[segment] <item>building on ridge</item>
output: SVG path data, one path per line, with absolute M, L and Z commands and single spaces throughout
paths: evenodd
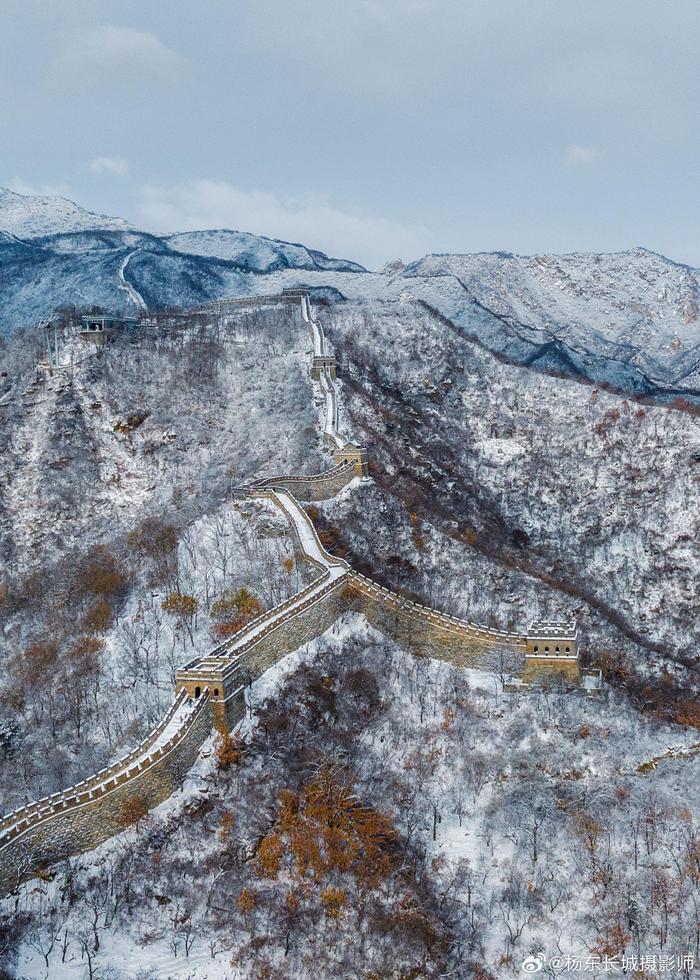
M 137 329 L 139 322 L 139 318 L 118 316 L 100 313 L 82 315 L 80 335 L 82 339 L 101 344 L 107 343 L 108 339 L 122 333 L 130 333 Z

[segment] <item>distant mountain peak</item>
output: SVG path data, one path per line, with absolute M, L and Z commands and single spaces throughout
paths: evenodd
M 216 258 L 234 262 L 253 272 L 271 272 L 286 268 L 332 271 L 365 272 L 364 267 L 350 260 L 333 258 L 318 250 L 296 243 L 226 228 L 184 232 L 161 237 L 173 251 L 209 258 Z
M 405 264 L 401 258 L 396 258 L 396 259 L 388 261 L 378 270 L 378 274 L 386 275 L 389 276 L 399 274 L 405 269 Z
M 81 207 L 65 197 L 44 195 L 24 195 L 0 186 L 0 229 L 20 238 L 30 238 L 60 233 L 99 230 L 129 231 L 134 229 L 126 220 L 92 212 Z

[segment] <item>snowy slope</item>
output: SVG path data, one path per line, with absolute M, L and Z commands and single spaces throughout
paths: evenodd
M 0 187 L 0 229 L 22 238 L 30 238 L 40 235 L 95 229 L 129 230 L 131 225 L 125 220 L 87 211 L 66 198 L 60 197 L 19 194 Z
M 290 243 L 248 233 L 224 229 L 181 233 L 165 237 L 164 241 L 174 250 L 202 256 L 222 258 L 244 266 L 251 271 L 268 272 L 283 268 L 315 269 L 356 272 L 365 272 L 361 265 L 349 261 L 330 258 L 322 252 L 308 248 L 300 244 Z
M 0 188 L 0 335 L 30 325 L 59 307 L 74 306 L 81 310 L 96 305 L 115 313 L 132 313 L 143 306 L 133 298 L 140 296 L 147 308 L 186 307 L 217 299 L 267 291 L 270 287 L 259 275 L 274 270 L 339 270 L 347 274 L 362 274 L 365 270 L 355 263 L 330 257 L 304 246 L 233 231 L 203 231 L 163 237 L 136 230 L 122 219 L 95 215 L 62 198 L 24 196 Z M 126 270 L 126 284 L 121 273 Z
M 431 255 L 409 265 L 402 274 L 406 278 L 454 277 L 477 301 L 498 316 L 509 318 L 536 330 L 552 334 L 572 348 L 593 342 L 613 356 L 636 365 L 659 380 L 681 379 L 696 366 L 700 341 L 700 285 L 698 271 L 641 248 L 625 252 L 608 254 L 575 253 L 568 255 L 515 256 L 501 253 L 462 255 Z
M 672 676 L 691 710 L 697 702 L 696 663 L 683 670 L 675 658 L 697 649 L 700 523 L 697 418 L 504 363 L 466 336 L 469 330 L 498 343 L 499 318 L 472 300 L 458 329 L 408 297 L 408 278 L 312 272 L 303 277 L 357 291 L 358 301 L 315 311 L 342 363 L 341 419 L 371 447 L 373 477 L 316 506 L 332 538 L 391 585 L 453 613 L 515 629 L 542 615 L 579 617 L 587 656 L 623 652 L 645 679 L 643 713 L 618 679 L 597 702 L 552 691 L 526 697 L 505 695 L 497 675 L 467 672 L 400 651 L 356 616 L 347 617 L 248 691 L 242 760 L 219 772 L 209 745 L 180 792 L 130 832 L 30 883 L 0 905 L 0 923 L 10 936 L 0 953 L 0 970 L 17 977 L 83 978 L 88 954 L 96 976 L 234 978 L 269 976 L 325 980 L 342 976 L 395 975 L 516 978 L 531 951 L 585 953 L 608 942 L 654 952 L 661 930 L 674 951 L 695 936 L 700 889 L 697 871 L 697 730 L 659 713 L 661 695 Z M 0 432 L 0 557 L 7 568 L 42 569 L 12 586 L 0 638 L 5 673 L 0 708 L 0 785 L 8 808 L 100 768 L 140 738 L 169 703 L 174 669 L 210 642 L 212 602 L 226 589 L 251 588 L 268 609 L 302 582 L 287 525 L 264 504 L 231 502 L 231 487 L 267 473 L 323 469 L 320 430 L 310 423 L 321 396 L 308 381 L 309 337 L 295 308 L 239 313 L 206 332 L 143 332 L 128 346 L 113 345 L 40 382 L 28 367 L 3 405 Z M 301 800 L 325 755 L 365 813 L 386 813 L 394 829 L 381 880 L 343 868 L 299 873 L 281 818 L 281 798 Z M 109 549 L 126 579 L 106 627 L 95 624 L 83 574 L 101 544 Z M 121 268 L 139 288 L 169 262 L 207 263 L 201 256 L 96 248 L 91 259 L 133 255 Z M 145 562 L 143 517 L 156 514 L 180 535 L 166 562 Z M 413 293 L 443 303 L 465 292 L 454 277 L 414 276 Z M 162 603 L 174 587 L 199 603 L 194 622 L 176 622 Z M 74 639 L 90 629 L 102 653 L 87 675 Z M 260 844 L 282 842 L 284 860 L 269 872 L 260 865 Z M 635 926 L 635 941 L 605 930 L 621 916 Z M 272 290 L 296 273 L 249 278 Z M 333 897 L 343 903 L 337 917 L 326 910 Z
M 428 256 L 395 273 L 350 275 L 344 273 L 309 271 L 303 277 L 308 286 L 331 287 L 350 300 L 394 302 L 415 299 L 425 302 L 470 337 L 511 361 L 548 372 L 586 378 L 640 395 L 700 397 L 700 284 L 698 271 L 641 248 L 624 253 L 518 257 L 502 253 Z M 271 290 L 292 284 L 299 278 L 284 270 L 270 274 Z
M 227 297 L 276 291 L 284 286 L 332 287 L 340 297 L 363 301 L 417 299 L 429 305 L 466 334 L 510 361 L 547 373 L 586 378 L 633 394 L 700 399 L 700 273 L 643 248 L 621 253 L 519 256 L 508 253 L 429 255 L 404 267 L 391 262 L 379 273 L 370 273 L 354 262 L 332 258 L 304 246 L 231 230 L 198 231 L 162 236 L 136 231 L 121 220 L 92 215 L 63 199 L 31 198 L 0 190 L 0 334 L 31 323 L 60 305 L 99 305 L 117 311 L 135 309 L 119 275 L 129 253 L 128 283 L 150 308 L 187 306 Z M 30 241 L 18 240 L 20 230 Z

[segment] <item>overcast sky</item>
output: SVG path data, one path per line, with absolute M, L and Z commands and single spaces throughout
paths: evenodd
M 228 227 L 294 240 L 374 266 L 397 256 L 407 260 L 431 251 L 612 251 L 642 245 L 700 267 L 699 98 L 700 3 L 693 0 L 171 0 L 0 0 L 0 184 L 22 192 L 61 193 L 92 209 L 123 216 L 141 228 L 159 231 Z

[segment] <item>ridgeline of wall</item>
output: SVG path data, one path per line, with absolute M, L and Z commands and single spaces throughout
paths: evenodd
M 168 798 L 179 787 L 198 756 L 202 745 L 212 731 L 212 715 L 209 695 L 206 691 L 186 714 L 186 719 L 169 734 L 169 727 L 187 702 L 185 692 L 181 692 L 163 722 L 138 749 L 108 769 L 73 787 L 20 809 L 3 820 L 0 835 L 0 893 L 6 894 L 14 890 L 24 878 L 34 874 L 46 865 L 95 847 Z
M 252 484 L 250 488 L 286 489 L 300 501 L 319 501 L 329 499 L 335 496 L 357 475 L 356 466 L 353 462 L 344 462 L 323 473 L 304 476 L 275 477 Z
M 347 597 L 350 608 L 363 614 L 374 627 L 412 654 L 445 661 L 457 666 L 511 673 L 521 673 L 525 663 L 526 639 L 523 635 L 496 630 L 453 617 L 417 603 L 387 589 L 358 573 L 352 571 L 348 574 Z
M 224 314 L 251 305 L 298 304 L 313 337 L 312 377 L 319 382 L 325 401 L 324 441 L 333 449 L 337 465 L 323 474 L 279 476 L 261 480 L 237 492 L 236 497 L 269 497 L 289 518 L 298 557 L 315 567 L 320 574 L 303 590 L 250 623 L 231 638 L 177 672 L 178 697 L 161 723 L 127 756 L 76 786 L 20 808 L 0 820 L 0 893 L 7 894 L 47 864 L 94 847 L 123 829 L 141 813 L 162 803 L 180 785 L 213 728 L 228 732 L 244 715 L 244 688 L 293 650 L 321 635 L 348 609 L 363 613 L 371 624 L 416 655 L 440 659 L 456 665 L 517 672 L 524 662 L 526 639 L 523 635 L 498 631 L 460 620 L 412 602 L 351 570 L 347 563 L 329 554 L 322 545 L 313 524 L 298 502 L 330 499 L 357 476 L 367 473 L 366 451 L 339 433 L 335 359 L 328 353 L 321 325 L 313 319 L 306 290 L 285 290 L 279 295 L 221 301 L 194 311 Z

